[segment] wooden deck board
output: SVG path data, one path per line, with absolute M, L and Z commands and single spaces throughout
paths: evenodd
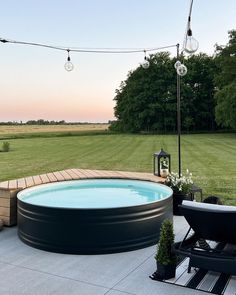
M 96 174 L 91 170 L 86 170 L 81 172 L 88 178 L 95 178 L 96 176 Z
M 77 179 L 81 179 L 79 178 L 83 177 L 83 173 L 82 175 L 79 171 L 76 171 L 79 169 L 70 169 L 70 171 L 72 171 L 77 177 Z
M 47 175 L 48 174 L 41 174 L 40 177 L 42 181 L 42 183 L 49 183 L 50 181 L 50 180 Z
M 35 175 L 37 176 L 33 176 L 33 178 L 35 185 L 39 185 L 42 184 L 42 180 L 39 175 Z
M 65 171 L 60 171 L 60 172 L 65 179 L 66 180 L 72 180 L 73 179 L 67 171 L 68 170 L 63 170 Z
M 79 179 L 78 178 L 77 174 L 72 170 L 74 169 L 70 169 L 65 171 L 70 175 L 73 180 Z
M 58 181 L 55 175 L 53 174 L 55 173 L 47 173 L 47 176 L 50 182 L 54 182 Z
M 64 181 L 65 179 L 62 174 L 58 171 L 57 172 L 53 172 L 54 176 L 56 177 L 57 181 Z
M 17 188 L 25 188 L 26 186 L 25 178 L 20 178 L 22 179 L 18 179 L 17 182 Z
M 35 185 L 34 181 L 32 176 L 25 178 L 26 186 L 26 187 L 30 187 Z
M 17 189 L 17 180 L 10 180 L 8 185 L 8 189 Z
M 0 183 L 0 188 L 7 189 L 8 189 L 9 185 L 9 181 L 5 181 Z
M 101 171 L 99 170 L 93 170 L 93 174 L 94 178 L 103 178 L 104 176 L 102 169 Z
M 85 172 L 83 171 L 85 170 L 79 169 L 74 169 L 74 171 L 78 176 L 78 177 L 83 179 L 86 178 L 87 178 L 87 176 Z

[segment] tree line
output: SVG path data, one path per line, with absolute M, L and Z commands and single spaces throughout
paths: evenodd
M 39 120 L 30 120 L 24 123 L 22 121 L 18 122 L 16 121 L 0 122 L 0 125 L 61 125 L 68 124 L 65 121 L 65 120 L 56 121 L 52 120 L 52 121 L 41 119 L 37 119 Z
M 222 128 L 236 128 L 236 30 L 229 31 L 229 43 L 225 46 L 216 46 L 215 54 L 212 56 L 202 53 L 186 57 L 182 54 L 180 59 L 187 67 L 188 71 L 187 75 L 181 78 L 181 129 L 187 132 L 198 131 L 213 131 Z M 149 56 L 148 60 L 150 64 L 149 68 L 145 69 L 140 66 L 133 71 L 129 72 L 126 80 L 121 82 L 119 89 L 116 90 L 114 112 L 117 120 L 112 122 L 110 129 L 115 131 L 132 132 L 157 132 L 161 133 L 176 132 L 177 125 L 176 118 L 176 72 L 174 66 L 177 58 L 172 58 L 168 52 L 161 52 Z
M 39 120 L 32 120 L 26 121 L 24 124 L 22 121 L 18 122 L 16 121 L 0 122 L 0 125 L 80 125 L 99 124 L 103 124 L 105 123 L 100 123 L 82 122 L 67 122 L 64 120 L 57 121 L 51 120 L 37 119 Z

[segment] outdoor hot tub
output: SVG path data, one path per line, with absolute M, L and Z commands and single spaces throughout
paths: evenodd
M 86 254 L 107 253 L 127 251 L 146 247 L 157 243 L 161 222 L 167 218 L 172 219 L 172 190 L 168 187 L 154 182 L 134 180 L 112 179 L 89 179 L 83 180 L 67 181 L 40 185 L 23 190 L 17 194 L 18 202 L 18 233 L 21 240 L 30 246 L 44 250 L 63 253 Z

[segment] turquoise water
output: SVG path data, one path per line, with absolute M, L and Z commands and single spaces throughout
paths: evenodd
M 112 208 L 134 206 L 155 202 L 166 198 L 172 195 L 172 191 L 169 187 L 155 183 L 146 181 L 111 179 L 92 179 L 88 180 L 83 180 L 69 181 L 47 184 L 42 185 L 26 189 L 18 193 L 18 199 L 24 202 L 32 204 L 50 207 L 67 208 Z

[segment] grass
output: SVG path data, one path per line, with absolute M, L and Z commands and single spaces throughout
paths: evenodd
M 153 169 L 153 153 L 163 148 L 171 154 L 172 164 L 172 171 L 178 171 L 177 140 L 177 136 L 171 135 L 134 135 L 112 134 L 107 133 L 101 134 L 87 134 L 72 136 L 54 136 L 51 132 L 50 135 L 38 137 L 29 137 L 8 140 L 10 143 L 11 151 L 7 153 L 0 153 L 0 181 L 65 169 L 73 168 L 119 170 L 149 172 L 152 173 Z M 220 195 L 225 203 L 236 205 L 236 134 L 200 134 L 198 135 L 182 135 L 181 139 L 182 153 L 182 171 L 189 169 L 193 174 L 194 182 L 202 188 L 204 196 L 211 195 Z M 0 140 L 0 149 L 1 147 L 4 140 Z

